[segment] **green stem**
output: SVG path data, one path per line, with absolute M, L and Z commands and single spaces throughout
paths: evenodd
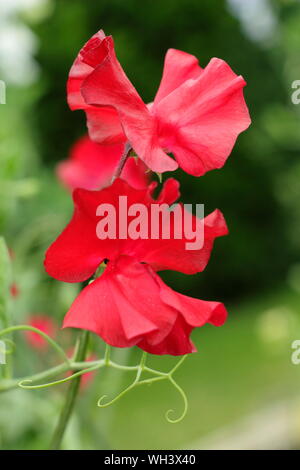
M 81 380 L 81 376 L 74 379 L 71 383 L 68 389 L 66 397 L 64 406 L 61 413 L 57 426 L 53 435 L 50 447 L 51 450 L 59 449 L 70 418 L 73 411 Z M 84 361 L 86 356 L 88 341 L 89 333 L 86 331 L 82 331 L 80 334 L 75 355 L 74 360 L 77 361 Z
M 111 346 L 107 344 L 105 350 L 105 354 L 104 359 L 105 365 L 109 366 L 111 353 Z
M 123 371 L 130 371 L 128 372 L 137 371 L 141 365 L 131 366 L 127 366 L 118 364 L 110 360 L 107 362 L 103 360 L 89 361 L 88 363 L 84 361 L 78 362 L 63 363 L 39 373 L 15 379 L 5 380 L 0 380 L 0 393 L 5 392 L 20 386 L 20 383 L 30 382 L 32 383 L 48 381 L 51 378 L 59 375 L 69 371 L 73 371 L 74 372 L 93 367 L 100 368 L 105 366 L 114 368 Z M 153 372 L 154 374 L 158 374 L 165 375 L 165 374 L 148 368 L 144 368 L 149 372 Z
M 71 368 L 65 363 L 59 365 L 40 373 L 34 374 L 34 375 L 23 378 L 8 380 L 4 380 L 0 382 L 0 392 L 5 392 L 18 387 L 19 383 L 28 380 L 28 381 L 37 382 L 47 380 L 50 378 L 68 371 Z
M 119 163 L 119 164 L 114 175 L 113 176 L 111 183 L 112 183 L 116 180 L 115 179 L 119 178 L 121 174 L 127 160 L 129 153 L 129 152 L 131 149 L 132 148 L 130 143 L 128 141 L 125 145 L 124 151 Z

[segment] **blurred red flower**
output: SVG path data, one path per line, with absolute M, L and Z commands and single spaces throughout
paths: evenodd
M 83 289 L 72 305 L 65 318 L 63 326 L 90 330 L 102 337 L 107 343 L 117 347 L 127 347 L 135 345 L 146 351 L 156 354 L 165 354 L 180 355 L 196 351 L 189 337 L 193 328 L 209 323 L 219 326 L 225 321 L 227 313 L 223 304 L 195 299 L 177 293 L 165 285 L 155 271 L 169 269 L 189 274 L 200 272 L 204 270 L 208 262 L 215 238 L 227 234 L 227 228 L 222 214 L 217 210 L 204 219 L 204 243 L 200 249 L 186 250 L 187 239 L 184 234 L 181 239 L 175 238 L 175 219 L 171 218 L 170 239 L 134 239 L 119 237 L 101 240 L 97 237 L 96 228 L 99 218 L 95 215 L 99 204 L 109 204 L 114 205 L 118 221 L 120 216 L 117 204 L 118 196 L 127 196 L 128 205 L 140 203 L 148 207 L 165 203 L 169 206 L 179 198 L 178 182 L 172 178 L 166 181 L 160 194 L 156 201 L 152 195 L 155 185 L 151 184 L 147 189 L 137 190 L 118 178 L 111 186 L 100 191 L 75 190 L 73 194 L 75 208 L 72 219 L 63 232 L 49 248 L 45 258 L 45 268 L 49 275 L 59 280 L 67 282 L 83 282 L 92 276 L 103 261 L 108 265 L 103 274 Z M 194 216 L 189 215 L 195 225 L 202 222 Z
M 10 293 L 13 298 L 17 298 L 19 296 L 20 292 L 20 290 L 18 286 L 15 282 L 13 282 L 10 287 Z
M 100 189 L 110 184 L 115 173 L 124 150 L 124 144 L 106 145 L 102 145 L 92 141 L 88 136 L 84 136 L 77 141 L 71 149 L 69 158 L 57 165 L 57 175 L 63 184 L 71 190 L 78 188 L 91 189 L 89 190 Z M 121 174 L 121 178 L 125 179 L 130 185 L 138 189 L 145 187 L 148 184 L 147 167 L 141 160 L 129 157 L 126 162 Z
M 40 330 L 44 333 L 53 338 L 55 336 L 57 328 L 54 322 L 49 316 L 41 314 L 36 315 L 32 315 L 28 318 L 27 323 L 29 325 Z M 47 349 L 48 345 L 47 341 L 39 334 L 32 331 L 25 331 L 26 339 L 29 345 L 34 348 L 39 350 L 43 350 Z
M 70 71 L 67 88 L 69 104 L 72 110 L 82 109 L 86 112 L 89 132 L 92 139 L 99 143 L 114 144 L 129 141 L 135 151 L 151 170 L 158 172 L 174 170 L 179 166 L 189 174 L 200 176 L 210 170 L 222 167 L 231 152 L 238 135 L 248 127 L 251 121 L 243 95 L 244 79 L 234 73 L 227 63 L 214 57 L 204 69 L 199 66 L 198 61 L 194 56 L 178 50 L 169 49 L 166 55 L 162 80 L 153 103 L 146 106 L 124 72 L 116 57 L 112 36 L 106 37 L 103 31 L 98 31 L 85 45 L 79 53 Z M 165 153 L 170 151 L 175 157 L 176 161 Z

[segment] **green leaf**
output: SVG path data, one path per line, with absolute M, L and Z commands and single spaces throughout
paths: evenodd
M 11 262 L 10 257 L 4 238 L 0 236 L 0 327 L 3 328 L 7 327 L 9 323 L 8 314 L 8 305 L 10 292 L 11 278 Z

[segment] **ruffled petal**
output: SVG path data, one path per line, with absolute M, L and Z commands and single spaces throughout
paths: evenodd
M 188 80 L 160 101 L 153 109 L 159 124 L 159 131 L 161 145 L 174 153 L 175 157 L 182 169 L 191 174 L 199 176 L 210 170 L 222 167 L 230 153 L 239 134 L 249 126 L 251 121 L 243 95 L 243 88 L 246 83 L 241 76 L 237 76 L 225 62 L 219 59 L 212 59 L 208 65 L 203 71 L 198 78 Z
M 166 96 L 181 85 L 186 81 L 193 78 L 194 79 L 201 75 L 202 69 L 199 65 L 198 59 L 192 55 L 182 51 L 174 49 L 169 49 L 166 54 L 162 79 L 154 101 L 154 106 Z
M 115 55 L 112 37 L 108 37 L 100 43 L 101 53 L 97 53 L 100 59 L 97 66 L 85 79 L 81 86 L 81 93 L 86 103 L 94 107 L 101 106 L 107 106 L 115 108 L 117 110 L 125 135 L 138 155 L 152 171 L 161 172 L 175 170 L 178 166 L 176 162 L 166 154 L 160 147 L 157 134 L 157 123 L 125 74 Z
M 125 180 L 129 185 L 135 189 L 146 189 L 149 183 L 149 175 L 148 170 L 146 166 L 143 161 L 134 157 L 129 157 L 126 162 L 121 174 L 121 179 Z
M 190 336 L 192 329 L 183 319 L 181 316 L 177 316 L 176 321 L 171 331 L 164 340 L 157 344 L 150 344 L 147 339 L 143 339 L 140 343 L 137 344 L 138 347 L 148 353 L 156 355 L 172 355 L 177 356 L 192 353 L 197 351 L 193 343 L 190 338 Z
M 91 140 L 88 136 L 84 136 L 77 141 L 71 149 L 70 154 L 68 159 L 58 164 L 56 169 L 58 177 L 66 187 L 72 190 L 76 188 L 82 188 L 91 190 L 100 189 L 110 184 L 119 164 L 121 158 L 124 152 L 124 145 L 120 144 L 105 146 L 107 145 L 101 145 Z M 121 174 L 121 178 L 128 182 L 133 187 L 139 189 L 146 188 L 149 179 L 146 173 L 147 168 L 141 160 L 136 161 L 132 156 L 127 161 Z
M 83 289 L 72 305 L 65 318 L 63 327 L 70 327 L 84 329 L 94 332 L 110 345 L 117 347 L 130 347 L 140 342 L 142 338 L 147 338 L 150 344 L 160 343 L 171 330 L 176 319 L 177 312 L 161 300 L 159 286 L 148 267 L 139 263 L 127 256 L 122 256 L 115 262 L 110 262 L 102 276 Z
M 92 140 L 100 144 L 109 145 L 113 145 L 123 143 L 127 140 L 122 128 L 118 114 L 114 108 L 104 107 L 88 107 L 85 109 L 87 120 L 87 126 L 90 137 Z
M 131 250 L 127 247 L 128 239 L 118 239 L 119 229 L 119 206 L 121 213 L 124 209 L 119 204 L 119 196 L 126 195 L 128 207 L 133 204 L 138 203 L 149 205 L 151 198 L 149 189 L 138 190 L 131 187 L 126 182 L 119 178 L 110 186 L 99 191 L 91 191 L 83 189 L 77 189 L 73 192 L 74 208 L 73 217 L 67 226 L 46 252 L 44 265 L 48 274 L 56 279 L 67 282 L 81 282 L 91 277 L 104 259 L 114 259 L 121 254 L 131 254 Z M 97 208 L 103 204 L 109 204 L 117 216 L 111 220 L 111 228 L 116 230 L 116 239 L 112 238 L 100 239 L 97 235 L 97 224 L 101 220 L 97 213 Z
M 135 256 L 141 261 L 148 263 L 155 271 L 166 270 L 173 270 L 188 274 L 194 274 L 203 271 L 207 265 L 212 251 L 215 239 L 228 234 L 227 226 L 222 213 L 218 210 L 216 210 L 202 220 L 194 216 L 184 209 L 182 205 L 178 205 L 174 211 L 174 214 L 179 214 L 178 219 L 175 216 L 170 218 L 170 238 L 163 238 L 162 234 L 158 239 L 150 238 L 139 242 L 135 247 Z M 185 234 L 185 227 L 189 219 L 190 221 L 189 226 L 194 226 L 193 231 L 198 234 L 194 238 L 190 239 Z M 181 225 L 180 238 L 176 238 L 175 233 Z M 165 213 L 170 212 L 166 208 Z M 179 223 L 175 220 L 181 220 Z M 165 230 L 162 228 L 161 233 Z
M 88 41 L 80 51 L 71 68 L 67 84 L 67 98 L 69 106 L 72 110 L 81 109 L 85 109 L 86 105 L 81 94 L 81 86 L 83 81 L 94 69 L 96 65 L 95 61 L 91 60 L 91 56 L 97 57 L 97 51 L 101 50 L 99 46 L 100 46 L 105 37 L 104 31 L 100 30 Z
M 161 290 L 160 293 L 161 298 L 165 303 L 179 312 L 186 322 L 191 328 L 200 327 L 207 323 L 209 323 L 215 326 L 222 326 L 226 320 L 227 316 L 227 311 L 223 303 L 210 301 L 206 301 L 190 297 L 179 293 L 173 290 L 169 287 L 157 276 L 157 281 L 160 285 Z
M 99 191 L 90 191 L 82 189 L 75 190 L 73 194 L 75 208 L 73 217 L 70 223 L 48 250 L 46 254 L 45 265 L 46 271 L 54 278 L 68 282 L 79 282 L 88 279 L 95 271 L 103 259 L 113 260 L 122 254 L 132 256 L 137 260 L 148 264 L 155 270 L 171 269 L 188 274 L 192 274 L 202 271 L 207 265 L 213 246 L 215 238 L 228 233 L 225 221 L 221 212 L 217 210 L 202 220 L 186 211 L 181 205 L 177 205 L 174 214 L 170 214 L 168 203 L 172 204 L 179 194 L 177 181 L 172 179 L 165 183 L 163 191 L 157 200 L 153 199 L 152 194 L 155 184 L 151 184 L 147 189 L 135 189 L 119 178 L 112 185 Z M 129 214 L 129 209 L 140 204 L 144 210 L 141 216 L 141 223 L 146 225 L 146 236 L 134 238 L 131 226 L 136 220 L 136 214 Z M 97 232 L 98 223 L 102 224 L 106 215 L 96 211 L 102 204 L 108 204 L 110 212 L 110 235 L 98 239 Z M 155 208 L 162 212 L 162 218 L 151 217 Z M 187 225 L 193 228 L 194 238 L 191 237 L 192 233 L 186 233 Z M 153 228 L 157 228 L 157 232 L 153 235 Z M 160 205 L 167 200 L 164 207 Z
M 88 41 L 80 51 L 70 70 L 67 86 L 67 100 L 71 110 L 76 110 L 81 109 L 85 111 L 87 116 L 89 133 L 92 139 L 99 143 L 112 144 L 124 142 L 126 138 L 123 132 L 117 111 L 113 108 L 104 107 L 102 108 L 96 108 L 87 104 L 83 98 L 81 88 L 84 81 L 93 71 L 102 60 L 106 52 L 107 43 L 112 39 L 106 37 L 101 29 Z
M 63 231 L 47 250 L 44 263 L 45 269 L 48 274 L 58 280 L 66 282 L 83 282 L 92 276 L 105 257 L 102 250 L 106 248 L 105 242 L 102 246 L 96 234 L 96 210 L 98 206 L 98 192 L 77 189 L 73 192 L 74 210 L 73 217 L 67 226 Z M 107 240 L 108 245 L 107 249 L 113 251 L 113 240 Z
M 171 205 L 176 202 L 179 198 L 180 196 L 180 192 L 179 188 L 180 186 L 179 182 L 175 179 L 174 178 L 170 178 L 165 181 L 158 197 L 156 200 L 157 203 L 162 204 L 166 204 Z
M 53 338 L 56 336 L 57 328 L 52 318 L 46 315 L 40 314 L 32 315 L 26 320 L 28 325 L 37 329 L 41 331 L 49 336 Z M 42 350 L 43 349 L 48 349 L 49 343 L 39 334 L 29 330 L 28 329 L 25 333 L 27 342 L 34 348 Z
M 222 167 L 228 157 L 239 134 L 249 126 L 250 119 L 242 90 L 246 83 L 241 76 L 237 76 L 225 62 L 219 59 L 213 59 L 204 70 L 200 67 L 196 58 L 181 51 L 170 49 L 166 55 L 163 77 L 154 102 L 146 106 L 125 74 L 116 57 L 112 37 L 106 37 L 101 30 L 90 39 L 80 52 L 71 69 L 68 84 L 68 101 L 71 109 L 84 109 L 87 115 L 88 127 L 91 138 L 99 143 L 114 144 L 128 140 L 138 155 L 152 171 L 161 172 L 175 170 L 179 165 L 188 173 L 199 176 L 210 170 Z M 172 152 L 177 161 L 169 157 L 166 152 Z
M 81 89 L 83 81 L 88 77 L 102 59 L 105 52 L 105 43 L 109 40 L 101 29 L 83 46 L 75 60 L 70 70 L 67 85 L 67 98 L 69 106 L 72 110 L 85 109 L 88 107 L 82 96 Z
M 84 136 L 77 141 L 71 149 L 70 154 L 68 159 L 58 164 L 57 169 L 57 173 L 58 177 L 68 188 L 72 190 L 76 188 L 95 189 L 99 189 L 110 183 L 119 163 L 124 151 L 124 145 L 120 144 L 107 146 L 101 145 L 91 140 L 88 136 Z
M 124 240 L 119 240 L 118 250 L 113 253 L 107 253 L 106 258 L 113 259 L 114 253 L 131 255 L 141 262 L 147 263 L 155 270 L 173 270 L 188 274 L 194 274 L 204 270 L 209 260 L 215 239 L 228 234 L 227 226 L 222 213 L 218 209 L 202 220 L 191 214 L 181 205 L 177 205 L 171 215 L 169 208 L 180 196 L 178 180 L 171 178 L 166 180 L 157 199 L 153 199 L 152 193 L 156 186 L 155 182 L 151 183 L 146 191 L 135 191 L 126 184 L 107 188 L 107 199 L 114 203 L 120 195 L 127 196 L 127 204 L 125 208 L 116 204 L 117 220 L 119 220 L 119 212 L 126 211 L 131 205 L 142 203 L 147 209 L 146 215 L 141 217 L 142 222 L 147 226 L 147 238 L 141 238 L 133 239 L 130 235 Z M 155 207 L 162 212 L 159 220 L 156 216 L 152 217 Z M 134 216 L 128 216 L 127 220 L 129 232 Z M 197 235 L 193 236 L 187 230 L 190 226 Z M 119 225 L 116 232 L 119 233 Z M 111 192 L 111 199 L 108 198 Z M 118 246 L 116 241 L 114 246 Z
M 136 345 L 142 349 L 154 354 L 163 354 L 180 355 L 197 351 L 190 339 L 190 333 L 196 327 L 200 327 L 207 323 L 211 323 L 218 326 L 224 323 L 227 313 L 223 304 L 216 302 L 208 302 L 188 297 L 177 293 L 164 284 L 162 280 L 147 266 L 139 263 L 127 256 L 122 256 L 113 262 L 109 262 L 103 275 L 84 288 L 73 303 L 64 320 L 63 328 L 69 327 L 89 330 L 100 336 L 107 343 L 116 347 L 129 347 Z
M 162 342 L 158 344 L 149 344 L 146 337 L 138 345 L 140 348 L 150 353 L 160 355 L 164 354 L 177 355 L 182 355 L 198 351 L 197 350 L 190 338 L 190 334 L 195 327 L 201 327 L 208 323 L 218 326 L 223 325 L 227 317 L 227 312 L 225 307 L 222 303 L 216 302 L 205 301 L 193 298 L 177 293 L 170 288 L 156 275 L 156 279 L 161 288 L 160 295 L 163 302 L 173 308 L 178 312 L 178 316 L 174 325 L 170 332 Z

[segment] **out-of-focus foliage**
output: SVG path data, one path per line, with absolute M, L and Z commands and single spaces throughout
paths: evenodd
M 0 241 L 0 328 L 6 327 L 9 323 L 8 316 L 8 305 L 9 293 L 11 278 L 10 259 L 8 250 L 4 239 L 1 236 Z

